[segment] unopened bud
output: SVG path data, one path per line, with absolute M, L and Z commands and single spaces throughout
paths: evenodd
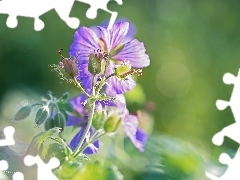
M 97 130 L 102 129 L 104 121 L 106 118 L 106 114 L 102 111 L 97 111 L 94 115 L 93 120 L 93 124 L 92 122 L 93 127 Z
M 53 128 L 54 126 L 55 128 L 54 119 L 51 117 L 47 118 L 47 119 L 44 125 L 45 131 L 46 131 Z
M 115 68 L 115 76 L 119 78 L 120 79 L 125 79 L 129 76 L 133 75 L 134 73 L 138 75 L 138 76 L 142 75 L 142 69 L 131 69 L 131 64 L 129 63 L 124 64 L 126 63 L 123 64 Z
M 96 54 L 91 53 L 89 57 L 88 70 L 91 74 L 95 75 L 100 73 L 101 72 L 102 58 Z
M 36 124 L 36 126 L 38 126 L 42 124 L 47 118 L 49 114 L 49 110 L 48 107 L 42 107 L 37 111 L 35 120 Z
M 55 126 L 61 128 L 61 131 L 63 131 L 65 127 L 65 115 L 64 117 L 63 113 L 59 112 L 55 115 L 54 122 Z
M 116 115 L 117 114 L 114 114 L 110 115 L 104 124 L 104 129 L 105 131 L 111 133 L 109 132 L 113 132 L 117 131 L 118 128 L 121 122 L 121 118 Z
M 31 108 L 28 104 L 28 106 L 25 106 L 19 109 L 17 113 L 15 114 L 14 119 L 15 120 L 22 120 L 29 116 L 31 112 Z

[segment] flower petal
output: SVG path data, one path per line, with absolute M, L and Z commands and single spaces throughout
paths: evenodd
M 68 120 L 66 122 L 66 126 L 75 126 L 83 124 L 86 124 L 87 123 L 87 119 L 83 117 L 77 117 L 69 115 L 68 118 Z
M 119 44 L 119 43 L 123 42 L 128 32 L 129 28 L 129 23 L 127 22 L 119 22 L 119 23 L 113 25 L 113 26 L 111 29 L 107 29 L 103 27 L 99 26 L 98 28 L 99 28 L 101 34 L 101 38 L 104 40 L 106 48 L 107 48 L 108 52 L 113 48 Z
M 74 150 L 78 145 L 78 144 L 86 129 L 86 126 L 88 125 L 84 125 L 80 130 L 74 137 L 70 143 L 70 147 Z M 84 151 L 84 153 L 89 154 L 93 154 L 97 152 L 99 147 L 99 143 L 100 142 L 96 141 L 94 143 L 89 145 Z M 90 135 L 94 132 L 92 131 L 94 130 L 90 129 Z M 86 140 L 84 140 L 83 144 L 85 144 Z
M 99 42 L 99 38 L 97 36 L 94 31 L 89 28 L 85 27 L 81 27 L 75 32 L 74 36 L 74 40 L 70 47 L 69 55 L 72 57 L 76 57 L 78 60 L 83 61 L 88 61 L 89 55 L 91 51 L 100 48 Z
M 116 59 L 121 61 L 128 60 L 132 66 L 132 67 L 137 68 L 142 68 L 150 65 L 150 61 L 149 57 L 145 52 L 146 50 L 143 43 L 138 41 L 139 40 L 134 39 L 133 40 L 125 44 L 124 48 L 123 49 L 120 53 L 113 57 Z
M 126 134 L 132 142 L 135 147 L 139 149 L 139 151 L 143 152 L 144 150 L 144 145 L 141 140 L 142 137 L 141 134 L 140 130 L 138 133 L 138 138 L 137 135 L 138 127 L 139 123 L 137 117 L 133 115 L 126 115 L 122 123 L 125 130 Z

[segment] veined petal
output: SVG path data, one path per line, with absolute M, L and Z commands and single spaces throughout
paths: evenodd
M 132 66 L 132 67 L 137 68 L 142 68 L 150 65 L 150 61 L 149 57 L 145 52 L 146 50 L 143 43 L 138 41 L 139 40 L 133 39 L 133 40 L 125 44 L 125 45 L 122 51 L 113 57 L 116 59 L 121 61 L 128 60 Z
M 83 60 L 88 60 L 89 55 L 91 51 L 91 50 L 95 50 L 101 47 L 100 46 L 98 42 L 99 42 L 99 38 L 97 36 L 94 31 L 89 28 L 85 27 L 81 27 L 75 32 L 74 37 L 74 41 L 70 47 L 69 55 L 72 57 L 77 57 L 80 61 Z
M 145 145 L 140 141 L 137 139 L 137 135 L 138 127 L 139 123 L 137 117 L 133 115 L 126 115 L 123 121 L 122 122 L 123 126 L 125 130 L 126 134 L 132 142 L 135 147 L 139 149 L 139 151 L 143 152 L 144 150 L 143 146 Z M 140 137 L 139 135 L 139 139 L 141 139 Z
M 112 25 L 114 26 L 110 29 L 107 29 L 103 27 L 100 26 L 98 27 L 100 31 L 101 35 L 101 39 L 103 39 L 105 43 L 105 45 L 108 51 L 109 51 L 114 47 L 118 45 L 119 43 L 123 42 L 128 32 L 129 28 L 129 23 L 127 22 L 119 22 L 119 23 Z
M 110 96 L 114 96 L 118 94 L 122 94 L 133 89 L 136 85 L 136 83 L 134 79 L 130 76 L 129 78 L 125 80 L 121 80 L 116 77 L 112 76 L 114 77 L 110 77 L 107 81 L 106 90 L 106 94 Z

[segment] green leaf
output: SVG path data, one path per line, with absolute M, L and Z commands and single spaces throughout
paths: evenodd
M 106 174 L 106 178 L 104 179 L 109 180 L 107 179 L 112 180 L 123 180 L 123 176 L 118 170 L 117 166 L 113 165 L 109 166 L 105 169 Z
M 82 164 L 78 162 L 69 161 L 65 161 L 59 169 L 58 169 L 56 173 L 58 178 L 59 178 L 59 180 L 65 179 L 63 180 L 70 179 L 75 175 L 73 174 L 75 174 L 79 171 L 81 166 L 82 166 Z
M 28 106 L 21 107 L 18 111 L 14 116 L 14 120 L 22 120 L 29 116 L 31 112 L 31 108 L 28 104 Z
M 45 162 L 49 162 L 49 161 L 52 157 L 56 157 L 60 162 L 61 165 L 64 161 L 66 156 L 67 156 L 65 152 L 65 148 L 64 145 L 63 145 L 59 143 L 52 143 L 50 144 L 46 146 L 45 145 L 41 154 L 42 157 Z
M 25 155 L 35 155 L 39 153 L 40 151 L 41 153 L 43 143 L 49 138 L 61 132 L 59 128 L 58 127 L 54 127 L 56 128 L 53 128 L 45 132 L 42 132 L 35 136 L 33 138 L 29 146 L 28 147 L 26 152 Z

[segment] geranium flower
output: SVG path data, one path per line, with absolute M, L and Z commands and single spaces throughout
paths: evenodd
M 70 47 L 70 52 L 69 50 L 70 57 L 76 57 L 78 62 L 79 73 L 77 78 L 87 90 L 91 90 L 92 84 L 92 75 L 88 70 L 88 66 L 90 54 L 94 53 L 98 57 L 100 56 L 106 58 L 107 62 L 107 66 L 105 72 L 105 76 L 108 76 L 113 73 L 115 68 L 125 62 L 129 62 L 132 68 L 142 68 L 148 66 L 150 63 L 149 56 L 145 52 L 146 50 L 143 43 L 135 39 L 129 40 L 129 38 L 126 38 L 129 28 L 129 22 L 120 22 L 113 25 L 114 26 L 110 29 L 100 26 L 91 29 L 86 27 L 82 27 L 77 30 L 74 35 L 74 40 Z M 117 94 L 121 94 L 134 88 L 136 84 L 132 77 L 129 75 L 127 79 L 121 80 L 115 76 L 111 76 L 107 81 L 106 94 L 112 96 Z
M 139 151 L 143 152 L 144 150 L 144 146 L 148 138 L 148 136 L 143 130 L 139 128 L 139 122 L 137 116 L 129 114 L 129 112 L 126 107 L 125 97 L 122 95 L 118 95 L 116 96 L 117 100 L 114 102 L 106 104 L 101 102 L 101 101 L 96 102 L 96 108 L 94 109 L 103 109 L 110 113 L 111 114 L 115 113 L 119 116 L 117 117 L 122 119 L 122 120 L 121 124 L 127 136 L 131 141 L 135 147 L 139 149 Z M 66 122 L 66 126 L 71 126 L 82 125 L 81 129 L 80 130 L 72 140 L 70 144 L 72 148 L 76 148 L 76 147 L 80 140 L 86 127 L 88 119 L 88 111 L 84 104 L 85 104 L 86 97 L 85 95 L 81 95 L 69 101 L 72 103 L 74 109 L 78 112 L 80 116 L 70 116 L 68 117 L 68 121 Z M 84 152 L 88 154 L 96 153 L 99 147 L 99 145 L 98 141 L 96 141 L 88 147 Z M 94 132 L 94 131 L 93 127 L 91 127 L 89 136 L 90 135 Z

